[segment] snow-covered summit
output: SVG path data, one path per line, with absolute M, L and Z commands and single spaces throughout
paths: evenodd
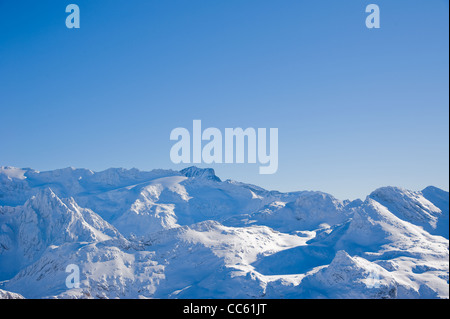
M 426 198 L 422 192 L 418 191 L 412 191 L 395 187 L 383 187 L 376 190 L 369 195 L 369 197 L 387 208 L 398 217 L 402 219 L 421 226 L 430 233 L 443 236 L 448 238 L 448 211 L 443 211 Z M 429 188 L 424 191 L 431 199 L 433 194 L 437 193 L 436 188 Z M 445 198 L 445 192 L 441 191 L 439 194 Z
M 9 291 L 1 290 L 0 288 L 0 299 L 24 299 L 24 297 L 19 294 L 10 292 Z
M 0 257 L 0 266 L 2 270 L 0 274 L 0 280 L 24 266 L 38 259 L 47 248 L 53 245 L 61 245 L 76 242 L 93 242 L 109 240 L 113 238 L 124 240 L 121 234 L 112 226 L 91 210 L 79 206 L 72 198 L 61 199 L 49 188 L 41 190 L 23 205 L 15 207 L 0 207 Z
M 214 169 L 210 168 L 208 168 L 204 169 L 193 166 L 191 166 L 180 171 L 180 173 L 190 178 L 200 178 L 214 181 L 221 182 L 220 178 L 216 176 Z

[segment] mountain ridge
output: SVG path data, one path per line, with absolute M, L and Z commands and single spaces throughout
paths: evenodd
M 110 169 L 100 172 L 71 168 L 44 172 L 1 166 L 0 172 L 0 288 L 4 297 L 49 298 L 356 298 L 448 298 L 448 192 L 430 186 L 421 191 L 412 191 L 396 187 L 381 187 L 369 194 L 365 200 L 341 201 L 326 193 L 314 191 L 283 192 L 269 191 L 257 186 L 229 180 L 222 181 L 213 170 L 190 167 L 181 171 L 165 170 L 140 171 L 136 169 Z M 69 264 L 79 265 L 81 273 L 81 287 L 69 289 L 65 286 L 65 267 Z M 352 268 L 350 278 L 343 275 Z

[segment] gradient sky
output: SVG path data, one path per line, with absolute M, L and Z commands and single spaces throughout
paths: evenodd
M 112 167 L 138 168 L 145 171 L 155 168 L 181 169 L 189 165 L 175 165 L 170 161 L 169 152 L 174 142 L 169 140 L 170 131 L 178 126 L 192 130 L 192 120 L 201 119 L 204 128 L 249 127 L 277 127 L 279 131 L 279 169 L 275 175 L 259 175 L 256 164 L 222 164 L 210 165 L 222 179 L 233 179 L 280 191 L 303 190 L 318 190 L 330 193 L 341 199 L 363 198 L 376 188 L 389 185 L 416 190 L 432 185 L 449 190 L 449 172 L 449 2 L 444 0 L 374 1 L 225 0 L 109 1 L 83 0 L 57 1 L 0 0 L 0 165 L 32 168 L 43 171 L 71 166 L 88 168 L 97 171 Z M 381 29 L 367 29 L 365 7 L 370 3 L 378 4 L 381 11 Z M 81 14 L 81 29 L 67 29 L 65 7 L 71 3 L 79 4 Z

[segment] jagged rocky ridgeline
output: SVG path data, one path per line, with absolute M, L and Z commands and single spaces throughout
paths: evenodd
M 187 168 L 181 171 L 159 170 L 144 172 L 134 169 L 109 169 L 102 172 L 70 168 L 45 172 L 0 166 L 0 298 L 182 298 L 449 298 L 448 238 L 449 234 L 449 193 L 431 186 L 421 191 L 412 191 L 394 187 L 383 187 L 369 194 L 365 200 L 341 201 L 326 193 L 306 191 L 285 193 L 266 190 L 257 186 L 218 178 L 213 169 Z M 76 264 L 80 270 L 80 287 L 68 289 L 66 285 L 66 266 Z

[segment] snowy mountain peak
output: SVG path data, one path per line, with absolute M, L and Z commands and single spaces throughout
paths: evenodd
M 352 298 L 358 298 L 362 295 L 368 298 L 376 298 L 389 299 L 396 298 L 398 293 L 398 284 L 390 273 L 380 266 L 360 257 L 352 257 L 346 252 L 342 250 L 337 252 L 335 257 L 330 265 L 320 270 L 307 279 L 305 285 L 322 286 L 325 295 L 318 294 L 314 291 L 310 292 L 312 297 L 342 298 L 345 296 Z
M 63 206 L 64 205 L 62 202 L 49 186 L 39 190 L 36 195 L 32 196 L 28 202 L 37 204 L 37 205 L 41 203 L 50 203 L 55 205 L 59 205 Z
M 73 198 L 61 199 L 48 187 L 39 191 L 22 206 L 0 208 L 0 222 L 2 226 L 0 230 L 0 258 L 3 252 L 11 257 L 13 262 L 8 263 L 6 259 L 0 259 L 0 267 L 8 274 L 8 269 L 26 265 L 40 257 L 43 252 L 51 245 L 62 245 L 75 242 L 96 242 L 108 240 L 113 238 L 122 239 L 121 235 L 116 229 L 90 210 L 77 205 Z
M 1 177 L 6 178 L 8 178 L 10 180 L 14 179 L 21 180 L 26 179 L 26 178 L 25 174 L 27 170 L 8 166 L 0 166 L 0 179 L 1 181 Z
M 203 169 L 195 166 L 191 166 L 180 171 L 180 173 L 184 175 L 189 178 L 200 178 L 208 180 L 216 181 L 217 182 L 221 182 L 220 178 L 215 175 L 215 173 L 214 169 L 210 168 Z
M 356 263 L 354 259 L 344 250 L 340 250 L 336 253 L 335 257 L 330 265 L 331 266 L 337 266 L 335 265 L 344 266 L 352 266 L 356 265 Z
M 22 295 L 3 290 L 0 289 L 0 299 L 24 299 L 24 297 Z
M 442 210 L 437 207 L 431 202 L 425 198 L 423 193 L 418 191 L 412 191 L 396 187 L 383 187 L 376 190 L 369 195 L 369 197 L 387 208 L 392 213 L 401 219 L 422 227 L 432 234 L 434 234 L 448 237 L 448 215 L 443 214 Z M 443 224 L 442 219 L 447 221 L 446 225 Z

